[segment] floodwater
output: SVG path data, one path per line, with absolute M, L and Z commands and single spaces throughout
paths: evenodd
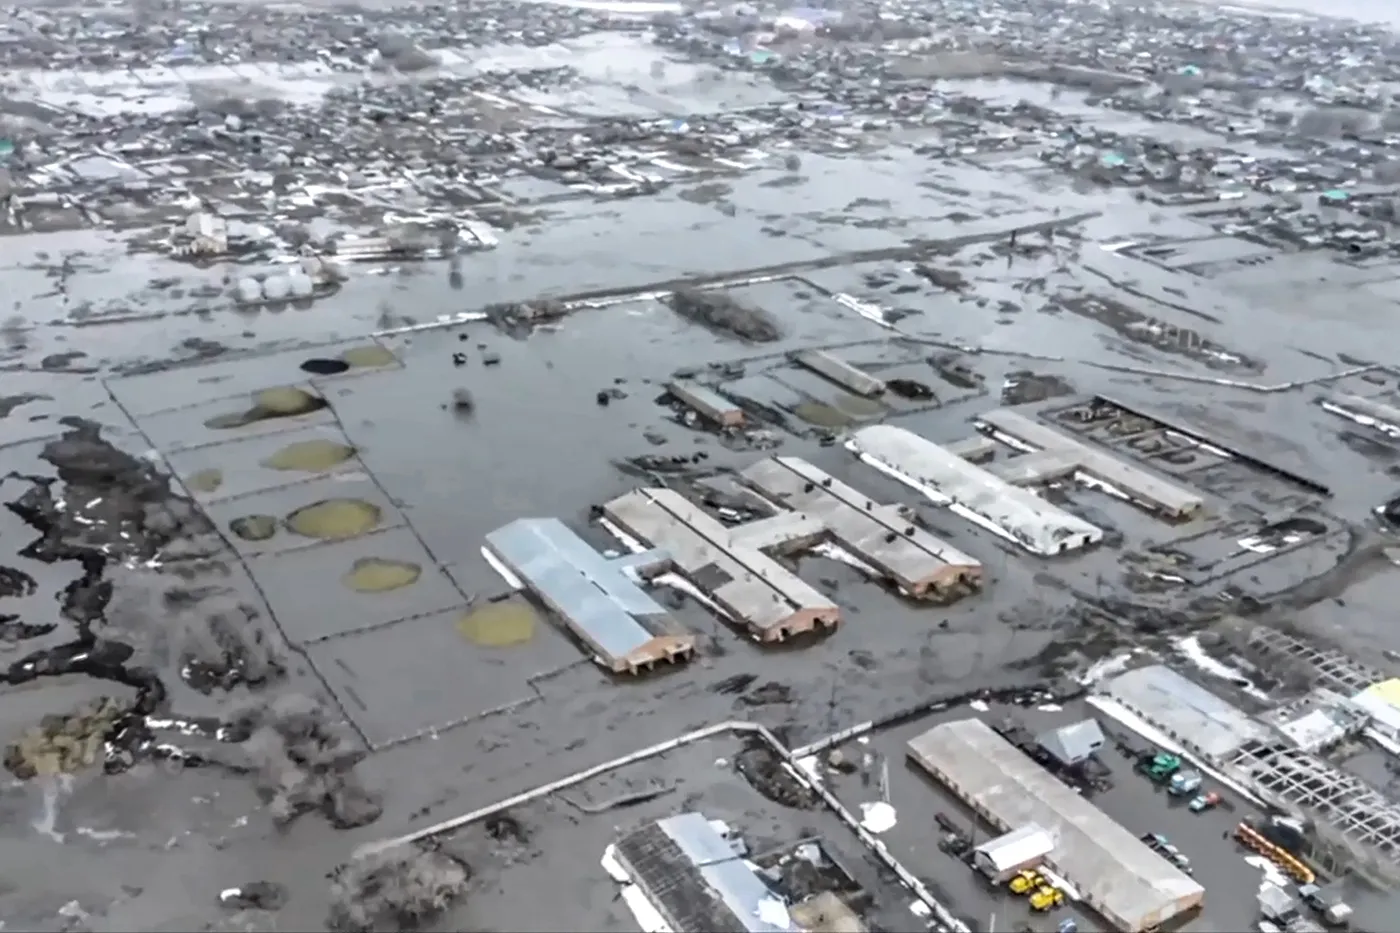
M 276 451 L 261 463 L 269 469 L 284 471 L 323 472 L 348 461 L 356 453 L 353 446 L 325 438 L 316 438 L 308 440 L 292 442 Z
M 674 190 L 639 199 L 565 202 L 503 236 L 494 252 L 356 274 L 337 298 L 302 309 L 189 308 L 145 289 L 147 277 L 173 277 L 192 290 L 221 276 L 148 256 L 131 260 L 112 234 L 80 233 L 6 240 L 0 266 L 26 320 L 5 385 L 37 396 L 0 422 L 4 443 L 51 435 L 61 416 L 90 415 L 135 434 L 108 397 L 130 397 L 113 371 L 384 331 L 405 362 L 380 344 L 306 352 L 266 386 L 361 369 L 321 396 L 293 385 L 227 394 L 188 371 L 161 374 L 170 397 L 134 412 L 139 428 L 182 400 L 180 385 L 221 410 L 209 423 L 220 458 L 185 479 L 192 491 L 229 494 L 259 464 L 316 490 L 314 502 L 232 505 L 221 520 L 240 542 L 290 542 L 287 550 L 224 563 L 217 596 L 182 616 L 192 586 L 165 592 L 156 554 L 111 571 L 120 600 L 110 612 L 110 634 L 159 644 L 150 663 L 167 665 L 190 650 L 246 658 L 248 577 L 291 580 L 259 611 L 324 625 L 267 652 L 315 654 L 350 719 L 405 721 L 359 768 L 366 781 L 388 793 L 379 826 L 334 833 L 308 819 L 270 836 L 266 812 L 246 781 L 187 769 L 84 785 L 57 803 L 55 831 L 72 835 L 24 860 L 12 885 L 58 897 L 46 916 L 81 894 L 85 909 L 107 908 L 111 928 L 169 928 L 171 912 L 201 917 L 219 889 L 254 873 L 288 880 L 300 893 L 278 924 L 311 930 L 324 914 L 324 874 L 358 842 L 496 800 L 696 726 L 738 716 L 790 727 L 796 742 L 895 711 L 952 683 L 1006 678 L 1009 664 L 1034 665 L 1048 646 L 1083 648 L 1080 593 L 1118 594 L 1119 555 L 1108 548 L 1071 567 L 1031 564 L 926 506 L 951 541 L 988 562 L 987 592 L 933 612 L 896 601 L 848 565 L 813 555 L 801 567 L 849 611 L 832 638 L 794 651 L 761 653 L 702 608 L 680 600 L 675 618 L 703 638 L 698 663 L 637 682 L 615 683 L 479 560 L 483 534 L 518 516 L 557 516 L 582 529 L 587 508 L 637 484 L 612 463 L 650 453 L 697 465 L 743 466 L 769 448 L 729 448 L 653 403 L 675 368 L 760 367 L 753 347 L 712 337 L 648 297 L 585 310 L 523 338 L 483 325 L 411 329 L 494 303 L 617 289 L 662 290 L 679 276 L 792 276 L 803 300 L 765 292 L 784 336 L 763 353 L 900 336 L 934 343 L 975 371 L 941 411 L 909 423 L 943 441 L 965 438 L 1006 377 L 1029 372 L 1077 392 L 1124 393 L 1211 420 L 1220 434 L 1307 459 L 1339 488 L 1328 508 L 1360 523 L 1380 470 L 1337 444 L 1306 398 L 1145 374 L 1144 367 L 1212 379 L 1209 368 L 1051 305 L 1057 295 L 1105 291 L 1268 364 L 1266 384 L 1321 377 L 1387 343 L 1395 315 L 1370 298 L 1306 292 L 1332 319 L 1300 301 L 1256 304 L 1099 248 L 1100 243 L 1155 232 L 1194 237 L 1205 228 L 1184 214 L 1146 209 L 1122 193 L 1030 186 L 1010 173 L 930 160 L 898 146 L 855 159 L 802 153 L 800 172 L 767 161 L 683 199 Z M 41 692 L 7 694 L 9 737 L 23 736 L 36 773 L 96 767 L 89 741 L 25 733 L 43 716 L 75 704 L 26 705 Z M 908 241 L 984 237 L 938 258 L 965 278 L 964 290 L 878 285 L 909 270 Z M 772 429 L 784 453 L 812 458 L 886 502 L 916 498 L 843 456 Z M 280 430 L 329 405 L 350 439 L 292 439 L 239 461 L 249 430 Z M 799 415 L 836 429 L 882 413 L 877 404 L 830 389 L 799 404 Z M 999 249 L 1011 231 L 1077 211 L 1096 211 L 1076 240 L 1022 236 L 1023 254 Z M 358 456 L 395 502 L 381 506 L 346 494 L 345 475 L 306 480 Z M 38 581 L 43 601 L 25 602 L 26 613 L 47 621 L 72 578 L 28 558 L 11 557 Z M 663 87 L 650 101 L 620 85 L 646 78 L 645 58 L 627 64 L 605 105 L 646 110 L 678 99 L 685 87 Z M 98 303 L 101 313 L 81 317 L 51 295 L 54 256 L 86 258 L 66 286 Z M 1083 498 L 1136 540 L 1176 534 L 1120 505 Z M 759 675 L 787 689 L 745 704 L 710 686 L 734 675 Z M 923 344 L 895 387 L 946 386 Z M 42 802 L 14 793 L 16 845 L 30 847 L 29 820 Z M 1364 650 L 1376 653 L 1393 638 L 1378 594 Z M 95 372 L 41 372 L 46 355 L 75 350 Z M 450 727 L 415 737 L 415 711 L 436 702 Z M 286 692 L 325 692 L 298 664 L 288 664 Z M 217 693 L 173 699 L 176 711 L 222 709 Z M 615 45 L 588 48 L 584 70 L 605 73 Z M 477 409 L 469 420 L 447 411 L 454 391 L 470 391 Z M 82 874 L 136 895 L 67 890 Z M 906 307 L 897 329 L 853 307 Z M 150 433 L 156 463 L 179 440 Z M 536 914 L 523 902 L 507 914 L 524 929 Z M 493 678 L 477 700 L 451 691 Z M 568 853 L 569 863 L 595 865 L 597 853 Z M 7 447 L 21 473 L 34 454 Z M 563 877 L 558 888 L 574 899 L 577 879 Z
M 207 468 L 197 471 L 186 478 L 185 483 L 191 491 L 203 493 L 214 493 L 223 485 L 223 471 L 217 468 Z
M 303 389 L 292 387 L 279 387 L 259 391 L 253 395 L 251 407 L 241 410 L 215 416 L 205 421 L 205 426 L 214 430 L 226 430 L 245 427 L 261 421 L 298 417 L 327 407 L 325 400 Z
M 358 592 L 367 593 L 383 593 L 409 586 L 415 583 L 422 575 L 422 568 L 418 565 L 405 561 L 374 557 L 357 559 L 351 569 L 343 578 L 345 585 Z
M 336 498 L 321 501 L 296 509 L 286 516 L 285 523 L 290 530 L 305 537 L 331 541 L 357 537 L 370 531 L 379 525 L 383 517 L 380 509 L 373 504 L 362 500 L 343 498 Z
M 230 524 L 230 530 L 239 538 L 246 541 L 255 542 L 270 540 L 276 533 L 278 524 L 276 517 L 266 515 L 250 515 L 234 519 Z
M 533 639 L 538 620 L 535 610 L 523 602 L 511 601 L 489 603 L 464 614 L 457 622 L 457 629 L 469 642 L 482 647 L 499 648 L 525 644 Z

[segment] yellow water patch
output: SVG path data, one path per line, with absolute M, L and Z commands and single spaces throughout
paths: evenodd
M 256 514 L 236 518 L 230 524 L 230 529 L 234 535 L 243 540 L 253 542 L 265 541 L 273 537 L 277 530 L 278 525 L 276 517 L 269 515 Z
M 303 414 L 314 410 L 322 404 L 323 400 L 301 388 L 287 386 L 266 389 L 256 392 L 253 397 L 254 409 L 273 417 L 293 416 Z
M 392 591 L 414 584 L 421 576 L 421 567 L 412 563 L 374 557 L 368 557 L 356 560 L 349 571 L 342 578 L 342 582 L 351 589 L 363 593 L 378 593 Z
M 847 393 L 842 393 L 833 400 L 834 407 L 841 411 L 861 419 L 877 417 L 885 413 L 886 409 L 881 403 L 875 400 Z
M 533 608 L 520 602 L 504 601 L 486 604 L 468 611 L 456 623 L 457 630 L 468 640 L 477 645 L 485 647 L 508 647 L 527 643 L 533 639 L 538 619 Z
M 222 485 L 223 479 L 222 469 L 214 468 L 200 469 L 186 478 L 185 485 L 193 492 L 206 494 L 215 492 Z
M 286 519 L 287 527 L 297 534 L 307 537 L 325 540 L 341 540 L 359 536 L 377 527 L 383 519 L 382 511 L 378 506 L 363 500 L 344 498 L 332 498 L 308 505 L 291 512 Z
M 205 427 L 216 430 L 236 428 L 274 418 L 295 417 L 325 408 L 328 404 L 325 400 L 306 390 L 290 386 L 285 386 L 261 390 L 253 394 L 251 408 L 215 416 L 205 421 Z
M 818 427 L 837 428 L 850 426 L 854 419 L 848 414 L 827 403 L 815 401 L 804 401 L 793 409 L 794 414 L 804 421 Z
M 396 363 L 397 359 L 391 351 L 378 344 L 370 344 L 363 346 L 350 348 L 341 353 L 341 359 L 353 368 L 370 368 L 387 366 Z
M 261 462 L 265 468 L 282 471 L 324 472 L 352 458 L 356 452 L 354 447 L 328 438 L 319 438 L 293 442 L 281 448 Z

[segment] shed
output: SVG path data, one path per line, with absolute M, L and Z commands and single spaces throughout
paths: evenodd
M 1045 861 L 1054 848 L 1054 839 L 1050 832 L 1032 822 L 988 841 L 975 849 L 973 855 L 973 866 L 992 881 L 1000 883 L 1010 878 L 1021 870 L 1037 867 Z
M 1097 720 L 1090 718 L 1079 722 L 1067 725 L 1042 733 L 1037 739 L 1038 745 L 1061 765 L 1071 766 L 1081 764 L 1093 756 L 1104 745 L 1105 737 Z

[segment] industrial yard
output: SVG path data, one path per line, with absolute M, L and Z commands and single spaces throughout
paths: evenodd
M 0 652 L 4 924 L 31 930 L 604 930 L 625 933 L 1081 930 L 1386 930 L 1400 889 L 1400 646 L 1392 622 L 1400 549 L 1400 371 L 1389 356 L 1400 240 L 1392 88 L 1400 47 L 1383 28 L 1210 8 L 885 1 L 825 7 L 477 2 L 431 6 L 179 4 L 13 8 L 0 25 L 0 452 Z
M 1178 798 L 1137 768 L 1136 755 L 1159 747 L 1082 701 L 1032 705 L 972 702 L 813 755 L 806 763 L 852 808 L 873 797 L 887 800 L 899 822 L 881 836 L 893 855 L 919 868 L 921 876 L 952 903 L 964 905 L 965 919 L 975 929 L 1052 929 L 1071 916 L 1081 930 L 1148 929 L 1156 923 L 1134 923 L 1133 910 L 1182 910 L 1174 925 L 1203 929 L 1249 929 L 1260 919 L 1254 899 L 1234 896 L 1272 882 L 1296 891 L 1298 880 L 1234 838 L 1241 821 L 1262 821 L 1268 808 L 1208 771 L 1199 790 Z M 948 848 L 949 829 L 979 847 L 1009 829 L 1042 827 L 1056 843 L 1047 869 L 1069 895 L 1065 907 L 1043 914 L 1031 909 L 1028 900 L 992 883 Z M 1111 776 L 1082 796 L 996 734 L 1011 719 L 1033 737 L 1087 719 L 1102 723 L 1105 743 L 1093 757 Z M 1353 880 L 1337 887 L 1354 911 L 1356 929 L 1383 928 L 1390 907 L 1369 885 Z M 954 786 L 931 770 L 957 769 L 972 775 L 983 755 L 1009 756 L 983 774 L 979 784 Z M 1184 860 L 1185 872 L 1178 871 L 1166 856 L 1141 843 L 1146 834 L 1160 834 Z M 1188 806 L 1196 795 L 1214 792 L 1222 799 L 1199 813 Z M 1085 814 L 1061 817 L 1057 799 Z M 975 809 L 964 800 L 965 793 L 981 800 Z M 1083 831 L 1082 843 L 1069 843 L 1069 836 Z

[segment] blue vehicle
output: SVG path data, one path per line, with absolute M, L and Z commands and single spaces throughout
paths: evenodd
M 1174 796 L 1183 797 L 1195 795 L 1203 783 L 1202 775 L 1195 771 L 1179 771 L 1171 777 L 1168 783 L 1168 793 Z

